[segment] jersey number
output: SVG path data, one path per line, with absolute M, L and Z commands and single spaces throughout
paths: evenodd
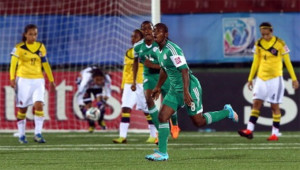
M 31 65 L 35 65 L 36 59 L 37 58 L 31 58 Z

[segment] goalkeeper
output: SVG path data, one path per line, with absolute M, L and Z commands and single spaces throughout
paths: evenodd
M 92 107 L 92 96 L 90 95 L 93 95 L 97 102 L 97 106 L 99 109 L 101 113 L 98 122 L 102 129 L 104 130 L 106 129 L 106 125 L 104 120 L 105 108 L 106 102 L 111 95 L 111 79 L 109 75 L 102 72 L 102 70 L 94 66 L 93 66 L 86 68 L 80 72 L 80 76 L 77 78 L 78 90 L 77 101 L 79 105 L 80 109 L 84 116 L 88 109 Z M 95 127 L 95 123 L 93 120 L 88 119 L 89 129 L 90 134 L 94 131 Z

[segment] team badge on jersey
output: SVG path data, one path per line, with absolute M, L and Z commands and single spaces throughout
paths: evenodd
M 283 48 L 284 49 L 284 53 L 282 54 L 285 54 L 290 52 L 290 50 L 286 44 Z

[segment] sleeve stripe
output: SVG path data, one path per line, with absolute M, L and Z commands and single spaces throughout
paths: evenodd
M 178 55 L 174 47 L 172 46 L 168 43 L 167 46 L 168 50 L 169 48 L 171 52 L 173 55 Z
M 43 63 L 47 62 L 47 58 L 45 57 L 41 57 L 41 59 L 42 63 Z

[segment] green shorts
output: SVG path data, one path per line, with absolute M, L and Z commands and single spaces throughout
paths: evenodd
M 159 74 L 151 74 L 149 75 L 144 75 L 144 78 L 143 87 L 145 91 L 151 89 L 149 90 L 153 90 L 156 86 L 159 79 Z M 163 85 L 161 89 L 162 96 L 164 97 L 167 93 L 169 89 L 170 85 L 169 79 L 167 79 Z
M 193 100 L 193 102 L 191 106 L 187 106 L 184 102 L 183 91 L 176 91 L 172 88 L 169 90 L 163 101 L 163 104 L 168 106 L 172 108 L 175 112 L 176 111 L 181 107 L 185 107 L 186 108 L 189 115 L 189 116 L 193 116 L 195 115 L 203 112 L 202 99 L 202 89 L 200 84 L 197 78 L 192 75 L 190 77 L 190 82 L 189 91 L 191 96 Z

